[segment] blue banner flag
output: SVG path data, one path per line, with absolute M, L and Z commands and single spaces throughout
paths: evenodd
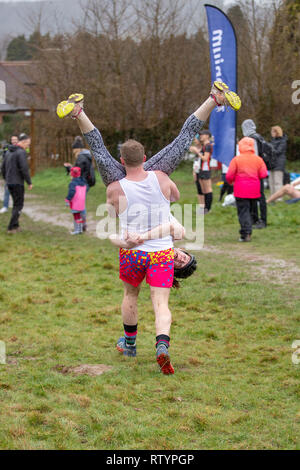
M 210 5 L 205 5 L 207 15 L 210 47 L 211 71 L 211 76 L 212 82 L 218 80 L 226 83 L 229 87 L 231 91 L 237 92 L 237 44 L 236 35 L 232 24 L 227 16 L 217 7 Z M 227 110 L 223 107 L 217 107 L 212 113 L 210 119 L 210 130 L 215 139 L 213 157 L 228 166 L 231 160 L 236 154 L 236 125 L 237 113 L 230 108 Z

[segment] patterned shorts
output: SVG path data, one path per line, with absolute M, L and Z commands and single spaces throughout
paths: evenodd
M 162 251 L 154 252 L 147 252 L 136 250 L 132 250 L 120 249 L 120 279 L 127 283 L 137 287 L 144 279 L 146 276 L 146 281 L 149 285 L 154 287 L 171 288 L 173 283 L 174 271 L 174 250 L 173 248 Z

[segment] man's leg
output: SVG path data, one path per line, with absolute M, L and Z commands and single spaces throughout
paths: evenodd
M 261 182 L 261 197 L 259 198 L 260 214 L 260 224 L 259 228 L 263 228 L 267 226 L 267 207 L 265 195 L 264 190 L 264 183 L 262 179 Z
M 166 375 L 173 374 L 174 370 L 170 362 L 170 357 L 168 351 L 170 340 L 170 331 L 172 319 L 168 304 L 170 291 L 170 288 L 163 288 L 150 286 L 151 298 L 155 314 L 156 338 L 156 358 L 162 372 Z
M 121 308 L 123 324 L 124 328 L 124 337 L 119 338 L 117 345 L 117 349 L 125 355 L 133 357 L 136 356 L 136 344 L 137 328 L 138 318 L 137 301 L 140 289 L 140 285 L 136 287 L 123 281 L 124 289 L 124 294 Z
M 24 205 L 24 186 L 17 184 L 15 185 L 9 185 L 8 187 L 13 200 L 13 206 L 11 218 L 8 227 L 8 231 L 11 231 L 19 228 L 19 217 Z
M 8 209 L 9 205 L 9 197 L 10 195 L 9 190 L 7 184 L 5 184 L 4 192 L 3 207 L 7 209 Z

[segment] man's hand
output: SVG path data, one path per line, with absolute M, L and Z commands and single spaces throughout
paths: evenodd
M 33 189 L 33 185 L 32 184 L 28 186 L 28 190 L 31 191 Z

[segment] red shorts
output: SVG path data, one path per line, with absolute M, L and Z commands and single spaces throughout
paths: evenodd
M 127 283 L 137 287 L 144 279 L 146 276 L 146 281 L 149 285 L 154 287 L 171 288 L 173 284 L 174 272 L 174 252 L 173 248 L 157 252 L 147 252 L 136 250 L 128 250 L 121 248 L 120 251 L 120 279 Z

